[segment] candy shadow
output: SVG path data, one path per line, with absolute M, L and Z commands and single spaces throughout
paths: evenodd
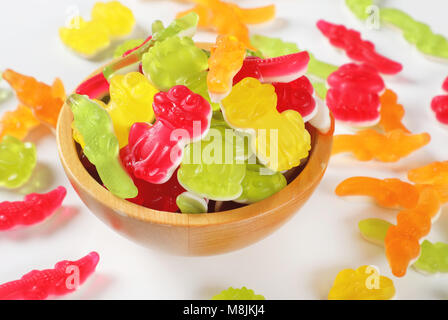
M 28 182 L 24 185 L 16 190 L 20 195 L 26 195 L 32 193 L 42 193 L 47 191 L 54 182 L 54 174 L 52 169 L 47 164 L 38 162 Z

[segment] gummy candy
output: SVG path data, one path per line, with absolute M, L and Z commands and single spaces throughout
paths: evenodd
M 448 92 L 448 76 L 444 81 L 443 86 L 442 84 L 442 89 L 446 92 Z
M 336 120 L 349 126 L 362 127 L 366 127 L 376 125 L 380 119 L 380 101 L 379 94 L 385 87 L 384 83 L 376 69 L 367 65 L 361 65 L 350 63 L 342 66 L 327 78 L 327 82 L 330 88 L 327 93 L 326 97 L 326 101 Z
M 352 177 L 341 182 L 337 187 L 335 191 L 336 195 L 341 196 L 351 196 L 355 195 L 360 196 L 369 196 L 375 199 L 378 204 L 387 208 L 403 208 L 410 209 L 416 207 L 419 197 L 419 190 L 413 185 L 394 178 L 384 180 L 368 177 Z
M 412 209 L 407 209 L 400 212 L 397 217 L 397 225 L 393 225 L 387 230 L 387 234 L 385 238 L 385 243 L 386 255 L 393 274 L 398 277 L 404 276 L 408 267 L 414 259 L 418 258 L 420 254 L 420 240 L 430 232 L 432 222 L 435 220 L 440 212 L 441 206 L 437 192 L 430 186 L 426 186 L 421 190 L 419 200 L 417 206 Z
M 77 16 L 72 19 L 68 27 L 60 27 L 59 32 L 60 38 L 64 44 L 76 52 L 87 57 L 92 57 L 109 46 L 114 38 L 126 36 L 131 33 L 135 24 L 135 20 L 132 11 L 117 1 L 111 1 L 106 3 L 100 2 L 95 3 L 91 13 L 92 21 L 85 21 L 82 17 Z
M 206 200 L 192 193 L 188 192 L 184 192 L 176 197 L 176 202 L 182 213 L 206 213 L 208 210 L 208 205 Z
M 229 4 L 233 7 L 241 21 L 246 24 L 257 24 L 264 23 L 273 19 L 274 19 L 276 10 L 275 5 L 269 5 L 261 7 L 253 8 L 242 8 L 235 4 Z
M 431 139 L 429 133 L 415 134 L 408 134 L 400 130 L 394 130 L 384 134 L 379 133 L 371 129 L 367 129 L 358 132 L 353 135 L 338 135 L 334 136 L 332 154 L 348 152 L 352 153 L 359 161 L 368 161 L 374 159 L 383 162 L 395 162 L 429 143 Z
M 60 296 L 75 291 L 79 285 L 83 284 L 92 273 L 94 272 L 99 261 L 99 255 L 95 252 L 91 252 L 90 254 L 76 261 L 68 261 L 66 260 L 58 262 L 54 267 L 54 269 L 34 270 L 24 275 L 21 279 L 2 284 L 0 286 L 0 300 L 41 300 L 45 299 L 50 295 Z
M 91 99 L 100 99 L 104 96 L 109 92 L 110 87 L 109 83 L 104 76 L 103 73 L 99 73 L 81 83 L 76 89 L 75 93 L 82 95 L 87 95 Z
M 219 103 L 215 103 L 211 102 L 211 99 L 209 95 L 207 84 L 207 77 L 208 71 L 203 71 L 195 74 L 191 75 L 190 74 L 187 78 L 179 79 L 177 82 L 178 85 L 183 85 L 190 89 L 193 92 L 200 95 L 209 102 L 211 106 L 213 111 L 221 110 Z
M 154 114 L 152 106 L 154 95 L 158 92 L 145 77 L 145 76 L 138 72 L 132 72 L 125 75 L 116 75 L 111 78 L 110 85 L 110 102 L 106 108 L 112 120 L 116 136 L 117 136 L 120 148 L 128 144 L 128 138 L 130 129 L 133 124 L 137 122 L 147 122 L 151 123 L 154 119 Z
M 439 34 L 435 34 L 427 24 L 415 20 L 410 16 L 401 10 L 393 8 L 380 8 L 380 17 L 382 22 L 386 23 L 398 28 L 403 32 L 403 37 L 410 43 L 415 45 L 418 50 L 424 54 L 437 58 L 448 59 L 448 40 L 443 36 Z
M 54 213 L 54 211 L 60 207 L 66 194 L 66 189 L 60 185 L 59 187 L 45 194 L 32 193 L 25 196 L 24 201 L 19 201 L 13 202 L 5 201 L 0 203 L 0 231 L 9 229 L 17 225 L 30 225 L 38 223 L 42 221 Z
M 431 108 L 432 110 L 435 114 L 437 120 L 443 125 L 448 125 L 448 95 L 440 95 L 433 98 L 431 104 Z
M 136 177 L 152 183 L 164 183 L 169 179 L 182 160 L 184 146 L 204 137 L 209 130 L 212 113 L 209 103 L 199 95 L 193 93 L 186 86 L 173 86 L 168 92 L 159 92 L 154 97 L 153 109 L 157 120 L 152 126 L 145 123 L 135 123 L 132 127 L 129 136 L 130 157 L 128 166 Z
M 13 111 L 4 112 L 0 120 L 0 141 L 5 135 L 9 135 L 14 137 L 20 140 L 24 139 L 33 128 L 37 127 L 41 123 L 35 117 L 32 112 L 28 107 L 19 104 L 17 108 Z
M 422 272 L 433 274 L 438 272 L 443 273 L 448 273 L 448 244 L 440 242 L 435 243 L 425 240 L 421 245 L 421 253 L 417 261 L 413 265 L 413 267 Z
M 437 192 L 442 203 L 448 202 L 448 160 L 443 162 L 434 162 L 429 164 L 409 171 L 408 174 L 408 179 L 413 182 L 417 184 L 418 188 L 421 185 L 432 185 L 436 192 Z
M 128 40 L 127 40 L 120 45 L 115 48 L 113 56 L 115 58 L 117 58 L 121 57 L 126 53 L 131 50 L 141 45 L 144 41 L 144 39 L 130 39 Z
M 246 50 L 243 43 L 239 42 L 237 38 L 232 36 L 217 36 L 216 45 L 211 48 L 211 55 L 208 61 L 209 71 L 207 77 L 207 83 L 209 94 L 213 102 L 218 102 L 230 93 L 232 86 L 233 78 L 241 68 L 246 54 Z
M 213 300 L 265 300 L 265 297 L 262 295 L 255 294 L 254 291 L 243 286 L 241 289 L 237 288 L 235 289 L 232 287 L 222 291 L 220 294 L 215 295 L 212 299 Z
M 379 271 L 374 267 L 364 265 L 355 270 L 351 269 L 345 269 L 339 272 L 328 295 L 328 300 L 388 300 L 393 298 L 395 294 L 395 288 L 392 280 L 384 276 L 380 276 Z
M 301 77 L 305 74 L 309 60 L 309 56 L 307 52 L 301 52 L 297 53 L 274 58 L 262 59 L 254 57 L 248 57 L 244 60 L 243 65 L 238 73 L 234 76 L 233 83 L 235 84 L 247 77 L 255 78 L 264 83 L 281 82 L 289 82 Z
M 240 130 L 249 131 L 253 138 L 252 149 L 256 154 L 259 160 L 269 168 L 275 171 L 280 171 L 287 170 L 300 164 L 301 160 L 307 157 L 311 146 L 310 136 L 308 132 L 305 128 L 303 120 L 299 113 L 293 110 L 289 110 L 279 113 L 276 108 L 277 104 L 277 96 L 275 93 L 275 88 L 269 84 L 262 84 L 257 80 L 253 78 L 245 78 L 233 87 L 232 91 L 226 98 L 222 100 L 222 111 L 225 119 L 231 127 Z
M 265 36 L 259 35 L 253 35 L 251 38 L 251 42 L 254 47 L 261 51 L 265 58 L 272 58 L 295 53 L 299 52 L 300 50 L 295 43 L 290 42 L 286 42 L 278 38 L 273 38 Z M 337 66 L 318 60 L 308 51 L 309 56 L 309 60 L 307 74 L 321 79 L 326 80 L 329 75 L 337 70 Z
M 134 198 L 126 199 L 129 201 L 142 206 L 156 210 L 171 212 L 177 212 L 179 209 L 176 203 L 177 196 L 186 191 L 179 183 L 176 172 L 172 175 L 170 179 L 164 183 L 160 184 L 153 184 L 141 179 L 136 178 L 133 174 L 129 161 L 130 149 L 128 145 L 120 150 L 120 155 L 121 159 L 138 190 L 138 195 Z
M 214 200 L 224 201 L 237 199 L 242 194 L 243 190 L 242 183 L 246 173 L 246 165 L 244 162 L 244 155 L 241 155 L 243 149 L 237 150 L 237 146 L 241 145 L 241 141 L 237 142 L 238 137 L 224 126 L 218 126 L 211 128 L 207 136 L 201 140 L 188 145 L 185 150 L 184 156 L 178 172 L 178 179 L 182 186 L 189 191 L 202 197 Z
M 345 51 L 348 57 L 356 61 L 363 62 L 376 68 L 380 73 L 392 75 L 399 73 L 402 69 L 402 65 L 377 53 L 374 44 L 369 41 L 362 40 L 361 35 L 359 32 L 352 29 L 348 29 L 342 25 L 336 25 L 323 20 L 319 20 L 316 25 L 322 33 L 327 37 L 332 45 Z
M 402 120 L 405 113 L 404 109 L 402 105 L 397 103 L 397 96 L 395 92 L 389 89 L 385 89 L 387 90 L 380 96 L 380 102 L 381 104 L 379 126 L 386 132 L 389 132 L 394 130 L 399 129 L 407 133 L 412 133 L 403 125 Z
M 360 231 L 362 236 L 368 241 L 372 242 L 379 245 L 384 245 L 384 240 L 386 236 L 388 228 L 393 225 L 385 220 L 374 218 L 369 219 L 361 220 L 358 225 Z
M 287 183 L 286 178 L 279 172 L 266 172 L 270 170 L 258 164 L 246 164 L 246 173 L 242 183 L 242 194 L 234 201 L 241 203 L 252 203 L 257 202 L 269 197 L 284 188 Z
M 173 22 L 166 28 L 161 29 L 160 31 L 147 38 L 143 44 L 134 50 L 134 49 L 126 53 L 125 56 L 110 64 L 103 69 L 104 78 L 109 79 L 117 72 L 125 68 L 127 70 L 134 65 L 139 65 L 143 56 L 148 50 L 151 47 L 158 41 L 162 41 L 170 37 L 176 36 L 183 37 L 190 37 L 194 35 L 199 18 L 197 14 L 192 12 L 192 13 L 186 15 L 181 18 L 173 20 Z
M 181 38 L 174 36 L 162 41 L 157 41 L 143 57 L 142 64 L 144 73 L 159 90 L 165 91 L 176 85 L 180 84 L 190 78 L 194 78 L 201 72 L 207 70 L 208 66 L 207 56 L 204 51 L 196 47 L 192 39 L 188 37 Z
M 5 135 L 0 143 L 0 186 L 8 188 L 18 188 L 27 182 L 31 176 L 36 164 L 36 149 L 33 143 L 27 142 L 24 143 L 14 137 Z
M 374 4 L 373 0 L 345 0 L 345 3 L 348 8 L 355 14 L 357 18 L 361 20 L 365 20 L 369 17 L 368 8 L 372 6 Z
M 60 79 L 57 77 L 51 86 L 37 81 L 35 78 L 26 76 L 18 73 L 10 69 L 8 69 L 3 72 L 3 77 L 12 87 L 15 91 L 20 102 L 32 110 L 37 119 L 46 123 L 55 128 L 57 123 L 59 112 L 62 107 L 65 100 L 65 91 L 62 83 Z
M 67 102 L 73 112 L 74 118 L 74 127 L 82 137 L 85 144 L 83 151 L 91 163 L 95 165 L 99 175 L 106 188 L 113 194 L 121 198 L 132 198 L 138 195 L 138 191 L 131 179 L 121 165 L 118 157 L 119 151 L 118 140 L 114 134 L 112 122 L 110 117 L 106 110 L 97 103 L 82 95 L 73 94 L 68 97 Z
M 92 20 L 101 23 L 108 30 L 110 37 L 119 37 L 127 35 L 131 33 L 134 27 L 135 23 L 135 19 L 133 14 L 131 10 L 122 4 L 118 1 L 111 1 L 107 2 L 96 2 L 93 7 L 91 13 Z

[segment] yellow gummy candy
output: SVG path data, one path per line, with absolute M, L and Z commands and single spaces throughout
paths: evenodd
M 92 9 L 91 16 L 93 21 L 96 21 L 101 23 L 106 27 L 109 32 L 110 36 L 115 37 L 120 37 L 128 34 L 132 31 L 135 24 L 135 19 L 133 14 L 131 10 L 117 1 L 111 1 L 106 3 L 102 2 L 97 2 Z
M 154 113 L 152 105 L 154 96 L 158 91 L 147 79 L 144 75 L 138 72 L 132 72 L 125 75 L 116 75 L 111 78 L 110 85 L 110 94 L 111 100 L 106 109 L 111 117 L 113 124 L 115 133 L 118 139 L 120 148 L 128 144 L 128 137 L 131 126 L 136 122 L 152 122 L 154 119 Z
M 249 132 L 252 136 L 252 147 L 260 161 L 272 170 L 277 171 L 287 170 L 300 164 L 301 160 L 307 157 L 311 146 L 311 140 L 310 135 L 305 128 L 303 120 L 299 113 L 293 110 L 289 110 L 279 113 L 276 108 L 277 102 L 277 97 L 274 87 L 270 84 L 261 84 L 257 79 L 251 78 L 245 78 L 233 87 L 232 91 L 226 98 L 222 100 L 222 108 L 223 114 L 226 120 L 233 128 Z
M 108 30 L 102 23 L 95 21 L 86 21 L 81 17 L 73 17 L 69 27 L 60 27 L 59 32 L 60 38 L 64 44 L 73 50 L 85 56 L 91 56 L 102 50 L 110 45 L 110 39 Z
M 355 270 L 351 269 L 345 269 L 339 272 L 329 293 L 328 298 L 330 300 L 390 300 L 395 294 L 395 288 L 392 280 L 384 276 L 381 276 L 376 268 L 372 266 L 362 266 Z

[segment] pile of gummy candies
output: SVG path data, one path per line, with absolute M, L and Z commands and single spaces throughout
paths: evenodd
M 385 87 L 382 75 L 396 75 L 403 69 L 402 65 L 378 53 L 373 43 L 362 39 L 359 32 L 322 20 L 317 21 L 317 27 L 333 46 L 344 51 L 353 62 L 339 67 L 316 59 L 310 52 L 300 50 L 296 44 L 260 35 L 249 36 L 248 24 L 264 23 L 275 17 L 275 5 L 248 9 L 222 0 L 194 0 L 196 6 L 180 14 L 166 28 L 160 20 L 153 23 L 151 36 L 146 39 L 132 39 L 135 22 L 133 12 L 117 1 L 95 3 L 89 22 L 78 16 L 58 31 L 62 42 L 75 53 L 87 58 L 95 57 L 117 44 L 113 61 L 100 73 L 83 82 L 67 99 L 62 82 L 57 78 L 51 86 L 9 69 L 1 74 L 14 90 L 20 103 L 16 110 L 4 113 L 0 120 L 0 186 L 12 189 L 20 188 L 29 180 L 36 165 L 36 148 L 31 142 L 22 142 L 33 129 L 42 124 L 54 129 L 64 100 L 73 112 L 73 135 L 81 162 L 89 173 L 115 196 L 155 210 L 183 213 L 211 213 L 239 207 L 266 199 L 282 189 L 299 174 L 312 150 L 311 128 L 323 134 L 333 134 L 330 111 L 337 124 L 358 129 L 354 134 L 334 136 L 333 154 L 350 153 L 359 161 L 395 162 L 428 144 L 431 138 L 428 133 L 413 134 L 402 122 L 405 110 L 394 91 Z M 338 196 L 370 196 L 381 206 L 400 210 L 395 225 L 381 219 L 366 219 L 359 222 L 360 233 L 368 240 L 383 245 L 393 274 L 398 277 L 404 276 L 409 266 L 425 273 L 448 272 L 448 244 L 424 241 L 448 197 L 448 161 L 431 163 L 408 172 L 409 182 L 371 177 L 351 177 L 339 184 L 335 191 Z M 69 264 L 80 267 L 80 285 L 93 273 L 99 261 L 99 254 L 93 252 L 78 261 L 61 261 L 52 269 L 30 272 L 17 281 L 0 285 L 0 299 L 43 299 L 51 295 L 63 295 L 76 289 L 59 286 L 68 278 L 64 271 Z M 328 295 L 328 299 L 390 299 L 396 294 L 393 282 L 370 266 L 361 266 L 355 270 L 347 269 L 339 273 Z M 0 230 L 42 222 L 60 207 L 67 192 L 63 186 L 44 194 L 28 194 L 23 201 L 0 203 Z M 405 39 L 428 57 L 448 60 L 448 40 L 400 10 L 380 7 L 380 20 L 401 30 Z M 448 125 L 448 77 L 443 86 L 446 93 L 432 99 L 431 108 L 440 124 Z M 265 299 L 244 287 L 225 290 L 213 299 Z M 345 0 L 347 7 L 361 20 L 369 19 L 368 10 L 374 0 Z M 218 33 L 215 44 L 196 43 L 191 39 L 197 28 L 212 29 Z M 375 272 L 379 281 L 368 288 L 364 283 Z M 0 98 L 8 98 L 2 88 Z M 212 160 L 203 157 L 208 152 Z

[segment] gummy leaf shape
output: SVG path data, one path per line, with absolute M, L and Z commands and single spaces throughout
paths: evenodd
M 262 295 L 255 294 L 254 291 L 245 287 L 239 288 L 235 288 L 231 287 L 225 290 L 224 290 L 219 294 L 215 295 L 212 299 L 213 300 L 266 300 L 264 296 Z
M 27 182 L 31 176 L 36 164 L 36 149 L 33 143 L 27 142 L 24 143 L 14 137 L 5 135 L 0 143 L 0 186 L 8 188 L 18 188 Z

